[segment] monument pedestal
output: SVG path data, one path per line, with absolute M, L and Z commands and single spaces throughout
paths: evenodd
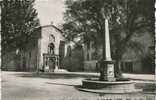
M 101 74 L 99 78 L 100 81 L 107 81 L 111 82 L 116 81 L 116 79 L 114 73 L 114 65 L 115 61 L 113 60 L 101 60 L 98 62 L 100 66 L 100 74 Z

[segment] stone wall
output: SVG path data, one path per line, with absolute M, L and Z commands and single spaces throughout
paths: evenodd
M 98 71 L 97 60 L 93 60 L 89 61 L 84 61 L 84 71 L 86 71 L 91 72 L 89 71 L 93 72 L 97 72 Z
M 3 53 L 2 58 L 2 70 L 12 70 L 10 71 L 16 70 L 16 65 L 15 60 L 16 62 L 15 57 L 15 52 L 8 52 L 8 53 L 4 55 Z

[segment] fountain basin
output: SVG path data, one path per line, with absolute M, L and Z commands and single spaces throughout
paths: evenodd
M 106 93 L 131 93 L 143 91 L 140 89 L 135 89 L 135 86 L 134 82 L 127 79 L 119 79 L 115 81 L 111 82 L 107 81 L 99 81 L 99 79 L 97 78 L 89 78 L 91 79 L 86 79 L 82 80 L 82 87 L 79 88 L 79 90 L 90 92 Z

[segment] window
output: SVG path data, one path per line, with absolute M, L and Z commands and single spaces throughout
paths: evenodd
M 54 54 L 54 50 L 55 46 L 53 43 L 49 43 L 48 48 L 49 50 L 47 51 L 51 54 Z
M 55 37 L 51 34 L 49 37 L 49 43 L 54 42 L 55 42 Z

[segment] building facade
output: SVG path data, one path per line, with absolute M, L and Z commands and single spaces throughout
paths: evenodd
M 65 54 L 65 50 L 66 48 L 65 43 L 65 39 L 62 35 L 60 31 L 54 26 L 53 25 L 49 25 L 47 26 L 43 26 L 41 30 L 41 37 L 42 38 L 38 39 L 39 55 L 38 53 L 39 57 L 39 64 L 38 66 L 40 70 L 47 69 L 52 70 L 56 68 L 54 67 L 60 67 L 61 60 L 64 58 Z

